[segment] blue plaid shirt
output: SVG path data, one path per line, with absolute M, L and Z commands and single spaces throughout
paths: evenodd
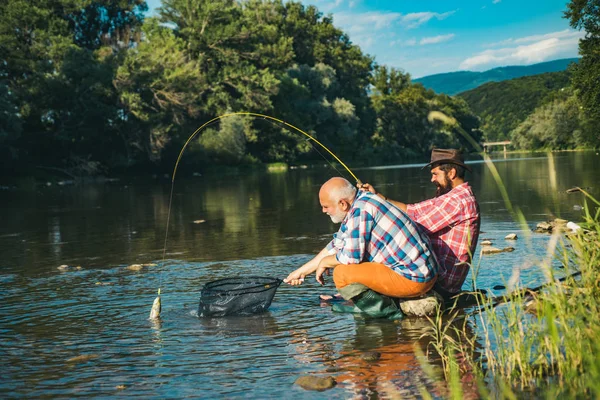
M 336 260 L 341 264 L 357 264 L 363 262 L 374 262 L 384 264 L 405 277 L 416 282 L 428 282 L 436 276 L 438 269 L 438 263 L 430 249 L 430 245 L 426 236 L 420 232 L 415 223 L 401 210 L 380 197 L 369 192 L 360 191 L 357 196 L 334 238 L 326 247 L 332 255 L 335 250 Z

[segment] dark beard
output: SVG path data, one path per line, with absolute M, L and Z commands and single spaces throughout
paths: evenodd
M 452 182 L 446 177 L 444 184 L 444 186 L 440 185 L 441 184 L 436 183 L 437 188 L 435 197 L 438 197 L 448 193 L 452 190 Z

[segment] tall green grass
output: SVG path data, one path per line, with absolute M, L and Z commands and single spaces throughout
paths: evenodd
M 432 320 L 433 329 L 430 335 L 430 350 L 440 357 L 451 398 L 461 398 L 461 379 L 467 373 L 475 376 L 481 398 L 600 398 L 600 210 L 592 214 L 588 211 L 584 225 L 586 229 L 567 236 L 556 231 L 548 242 L 547 257 L 539 264 L 549 283 L 538 291 L 533 292 L 517 288 L 497 304 L 490 299 L 480 298 L 479 311 L 468 316 L 456 311 L 439 312 Z M 558 281 L 551 266 L 552 259 L 559 260 L 565 267 L 560 276 L 577 271 L 581 274 Z M 585 193 L 590 203 L 600 206 L 599 202 Z

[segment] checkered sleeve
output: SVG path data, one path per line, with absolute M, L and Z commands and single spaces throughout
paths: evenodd
M 429 234 L 434 233 L 459 221 L 461 213 L 461 206 L 460 201 L 451 196 L 441 196 L 436 198 L 413 204 L 407 205 L 407 214 L 412 220 L 417 222 L 425 228 Z
M 335 254 L 338 250 L 342 248 L 343 244 L 343 242 L 340 238 L 341 232 L 339 231 L 333 234 L 333 238 L 325 247 L 329 255 L 331 255 Z
M 363 261 L 365 255 L 367 243 L 370 241 L 371 232 L 373 227 L 373 217 L 367 212 L 356 207 L 346 221 L 343 234 L 343 244 L 336 254 L 337 261 L 341 264 L 357 264 Z

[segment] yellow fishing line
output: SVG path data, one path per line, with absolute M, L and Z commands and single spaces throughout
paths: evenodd
M 163 252 L 163 263 L 166 257 L 166 253 L 168 234 L 168 229 L 170 221 L 171 207 L 173 194 L 174 182 L 179 163 L 188 144 L 193 140 L 195 136 L 207 126 L 216 121 L 224 118 L 239 115 L 268 119 L 282 124 L 304 135 L 316 143 L 324 149 L 347 170 L 350 175 L 356 180 L 357 184 L 361 184 L 361 182 L 345 163 L 323 144 L 307 133 L 295 126 L 284 121 L 267 115 L 250 112 L 234 112 L 221 115 L 214 118 L 205 123 L 195 130 L 185 143 L 180 152 L 175 165 L 172 176 L 171 192 L 169 202 L 169 206 L 168 210 L 164 245 Z M 162 274 L 159 278 L 159 284 L 158 293 L 160 296 L 160 286 L 162 286 Z
M 358 184 L 360 181 L 352 171 L 330 150 L 316 139 L 307 133 L 297 127 L 277 118 L 262 114 L 249 112 L 232 112 L 234 113 L 229 113 L 218 116 L 205 123 L 195 130 L 193 134 L 188 139 L 184 145 L 177 159 L 172 177 L 172 182 L 174 182 L 178 165 L 186 147 L 192 141 L 194 137 L 208 125 L 216 121 L 227 117 L 239 115 L 258 117 L 267 119 L 278 122 L 299 132 L 315 142 L 323 148 L 341 164 L 356 181 Z

